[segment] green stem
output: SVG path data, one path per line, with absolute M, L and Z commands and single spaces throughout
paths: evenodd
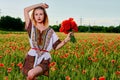
M 74 43 L 76 42 L 76 40 L 74 36 L 74 35 L 69 36 L 71 37 L 70 41 Z

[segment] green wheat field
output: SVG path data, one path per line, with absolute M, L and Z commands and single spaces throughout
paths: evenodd
M 58 50 L 53 50 L 50 52 L 52 57 L 52 60 L 50 66 L 50 77 L 42 76 L 38 77 L 38 80 L 120 80 L 120 34 L 110 33 L 75 33 L 75 35 L 77 42 L 75 43 L 68 42 L 67 44 L 60 49 Z M 0 80 L 25 80 L 25 76 L 22 74 L 21 70 L 25 56 L 29 50 L 30 48 L 28 37 L 28 34 L 25 32 L 12 32 L 0 31 Z M 66 36 L 64 33 L 57 33 L 60 39 L 63 40 Z

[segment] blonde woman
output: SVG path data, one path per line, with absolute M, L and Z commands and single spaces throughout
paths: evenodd
M 37 76 L 43 75 L 48 76 L 49 76 L 49 65 L 51 60 L 51 56 L 49 52 L 53 49 L 57 50 L 58 49 L 60 48 L 70 40 L 70 35 L 71 33 L 68 34 L 66 38 L 62 41 L 61 42 L 59 38 L 56 34 L 52 28 L 50 28 L 48 22 L 49 24 L 48 16 L 45 9 L 49 8 L 48 7 L 48 5 L 44 3 L 39 3 L 41 4 L 36 4 L 25 8 L 24 10 L 25 24 L 25 29 L 27 30 L 29 38 L 29 40 L 31 48 L 28 52 L 25 58 L 25 61 L 24 62 L 22 71 L 24 75 L 26 75 L 27 80 L 35 80 Z M 32 9 L 33 10 L 32 13 L 31 18 L 29 14 L 29 13 Z

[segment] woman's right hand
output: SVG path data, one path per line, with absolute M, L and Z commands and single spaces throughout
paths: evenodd
M 44 3 L 39 4 L 41 5 L 41 7 L 45 8 L 49 8 L 48 4 Z
M 43 54 L 43 51 L 37 50 L 36 49 L 36 53 L 39 55 Z

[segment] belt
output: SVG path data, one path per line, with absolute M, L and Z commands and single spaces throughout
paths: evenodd
M 31 49 L 43 51 L 43 52 L 47 52 L 49 51 L 37 48 L 33 48 Z

